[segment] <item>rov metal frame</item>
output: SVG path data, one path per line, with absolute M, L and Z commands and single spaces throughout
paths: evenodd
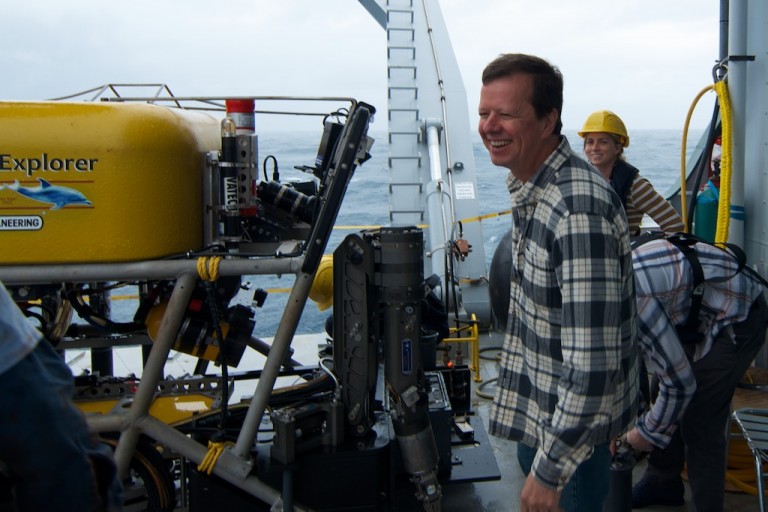
M 224 450 L 212 470 L 213 474 L 269 504 L 274 511 L 282 508 L 283 498 L 279 491 L 263 482 L 251 472 L 255 464 L 250 454 L 270 396 L 293 339 L 313 281 L 314 275 L 326 246 L 344 194 L 356 166 L 368 148 L 367 130 L 373 114 L 373 107 L 353 101 L 348 119 L 340 139 L 332 170 L 304 252 L 296 256 L 252 259 L 235 256 L 228 256 L 219 263 L 218 276 L 271 275 L 295 274 L 296 278 L 235 445 Z M 115 458 L 120 475 L 126 475 L 139 438 L 143 434 L 167 447 L 195 464 L 201 463 L 209 449 L 175 428 L 151 416 L 149 411 L 165 366 L 199 277 L 196 259 L 143 261 L 128 263 L 96 263 L 53 265 L 22 265 L 0 266 L 0 279 L 8 286 L 59 283 L 79 283 L 113 281 L 175 280 L 172 294 L 150 351 L 131 407 L 100 416 L 90 416 L 86 419 L 95 432 L 121 432 L 115 452 Z M 293 509 L 298 511 L 311 510 L 292 502 Z M 313 98 L 324 101 L 332 98 Z

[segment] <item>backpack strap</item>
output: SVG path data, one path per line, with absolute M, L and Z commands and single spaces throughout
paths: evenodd
M 678 333 L 683 343 L 696 343 L 702 340 L 703 336 L 698 330 L 699 314 L 701 307 L 705 286 L 705 281 L 702 267 L 693 246 L 699 241 L 695 237 L 691 237 L 681 234 L 677 234 L 668 237 L 667 240 L 678 248 L 686 258 L 691 267 L 693 275 L 693 287 L 691 295 L 691 307 L 686 322 L 678 327 Z
M 631 243 L 633 250 L 640 246 L 653 240 L 663 239 L 672 244 L 682 252 L 691 267 L 693 275 L 693 289 L 691 297 L 691 307 L 686 321 L 679 325 L 675 326 L 682 344 L 694 344 L 702 341 L 704 335 L 697 330 L 700 311 L 704 293 L 705 281 L 702 267 L 693 246 L 697 243 L 705 240 L 687 233 L 678 233 L 670 235 L 660 231 L 652 231 L 642 235 Z
M 722 245 L 724 245 L 725 249 L 729 251 L 734 257 L 738 263 L 738 268 L 736 272 L 737 273 L 746 268 L 746 261 L 747 259 L 745 251 L 737 245 L 732 243 L 726 243 Z
M 714 243 L 692 234 L 682 232 L 670 235 L 660 231 L 646 232 L 631 243 L 633 250 L 638 247 L 652 240 L 664 239 L 678 248 L 684 255 L 692 268 L 693 278 L 693 289 L 691 297 L 691 308 L 686 321 L 676 327 L 680 339 L 684 344 L 697 343 L 703 339 L 703 334 L 698 331 L 699 316 L 706 282 L 703 271 L 694 247 L 695 243 L 703 243 L 716 247 L 729 253 L 737 263 L 738 267 L 732 276 L 710 278 L 711 282 L 724 281 L 730 279 L 743 270 L 753 278 L 768 289 L 768 282 L 761 275 L 746 264 L 747 259 L 745 251 L 737 245 L 732 243 Z
M 662 239 L 666 239 L 668 235 L 662 231 L 649 231 L 643 233 L 631 241 L 631 249 L 633 250 L 642 245 L 653 240 Z

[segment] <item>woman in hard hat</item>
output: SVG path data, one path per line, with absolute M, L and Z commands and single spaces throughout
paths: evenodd
M 611 184 L 621 200 L 626 212 L 631 236 L 639 236 L 642 217 L 647 213 L 663 232 L 672 233 L 684 231 L 684 225 L 679 214 L 661 195 L 657 193 L 649 181 L 641 176 L 638 169 L 626 162 L 623 154 L 624 148 L 629 146 L 629 137 L 623 121 L 612 112 L 605 109 L 591 113 L 578 133 L 584 140 L 584 152 L 591 164 L 598 169 Z

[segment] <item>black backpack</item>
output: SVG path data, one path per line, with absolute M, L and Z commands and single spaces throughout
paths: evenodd
M 735 275 L 745 269 L 768 287 L 768 284 L 758 273 L 746 266 L 746 254 L 739 246 L 730 243 L 716 244 L 697 236 L 683 232 L 671 234 L 653 231 L 643 234 L 632 242 L 632 250 L 652 240 L 663 239 L 675 246 L 684 254 L 692 269 L 694 282 L 691 300 L 691 308 L 686 321 L 676 327 L 680 339 L 683 344 L 696 344 L 703 340 L 703 334 L 698 331 L 699 314 L 706 282 L 704 278 L 703 271 L 696 252 L 693 247 L 697 243 L 704 243 L 728 252 L 736 261 L 738 265 Z M 727 280 L 734 276 L 728 276 Z

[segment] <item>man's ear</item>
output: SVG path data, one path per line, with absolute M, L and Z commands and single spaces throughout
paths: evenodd
M 559 115 L 556 109 L 552 109 L 545 117 L 545 132 L 548 136 L 553 134 L 559 118 Z

